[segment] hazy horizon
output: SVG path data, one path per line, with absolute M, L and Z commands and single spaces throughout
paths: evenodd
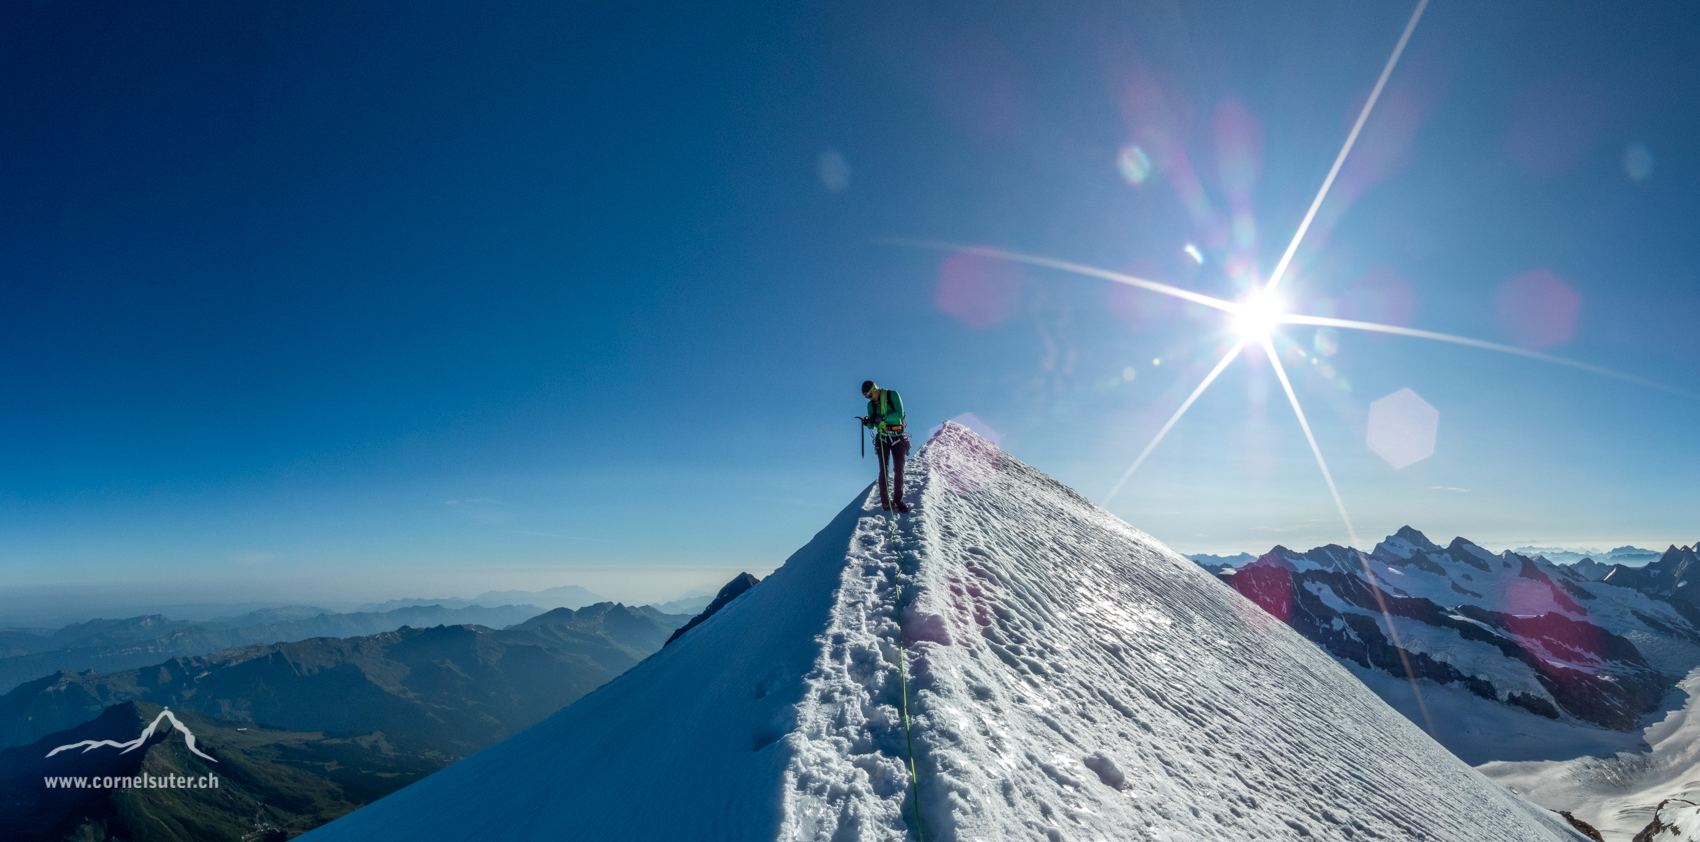
M 363 605 L 410 599 L 470 599 L 490 591 L 540 591 L 563 586 L 580 586 L 607 600 L 633 605 L 671 602 L 695 593 L 711 593 L 743 571 L 765 578 L 778 564 L 768 566 L 752 565 L 737 568 L 685 570 L 673 567 L 636 571 L 624 567 L 596 571 L 509 573 L 499 576 L 500 587 L 463 574 L 408 585 L 409 592 L 399 592 L 392 583 L 374 582 L 365 590 L 351 590 L 343 583 L 332 590 L 280 592 L 248 583 L 188 588 L 187 592 L 202 598 L 185 599 L 183 583 L 162 584 L 141 579 L 131 583 L 108 582 L 98 586 L 71 583 L 0 587 L 0 626 L 57 626 L 94 619 L 117 619 L 160 612 L 173 619 L 201 619 L 171 615 L 170 606 L 196 606 L 202 616 L 213 606 L 307 605 L 337 611 L 352 611 Z M 1495 553 L 1527 546 L 1586 555 L 1630 545 L 1662 554 L 1669 546 L 1688 546 L 1680 541 L 1660 546 L 1631 541 L 1604 544 L 1559 546 L 1538 541 L 1508 542 L 1477 541 L 1471 536 L 1440 535 L 1412 525 L 1442 547 L 1456 537 L 1463 537 Z M 1235 556 L 1243 552 L 1258 557 L 1280 544 L 1301 552 L 1315 547 L 1288 545 L 1278 539 L 1265 546 L 1226 550 L 1186 550 L 1183 555 Z

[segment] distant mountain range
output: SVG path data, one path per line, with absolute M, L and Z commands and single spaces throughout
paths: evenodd
M 717 594 L 713 592 L 701 593 L 694 591 L 679 599 L 664 603 L 655 603 L 650 606 L 665 613 L 694 615 L 703 611 L 711 604 Z
M 268 606 L 229 616 L 215 616 L 192 621 L 163 614 L 149 614 L 120 619 L 94 619 L 57 628 L 0 628 L 0 694 L 28 681 L 60 670 L 112 672 L 155 663 L 170 657 L 202 655 L 237 646 L 299 641 L 315 637 L 353 637 L 395 630 L 405 625 L 420 627 L 469 624 L 503 628 L 557 607 L 579 608 L 602 601 L 585 588 L 566 586 L 542 591 L 490 591 L 473 598 L 436 601 L 403 599 L 368 604 L 361 612 L 339 613 L 318 607 L 298 605 Z M 650 607 L 662 614 L 695 615 L 708 605 L 714 594 L 693 592 L 678 600 Z M 214 606 L 199 606 L 203 618 Z
M 1640 727 L 1643 715 L 1659 710 L 1677 681 L 1700 663 L 1700 586 L 1686 587 L 1700 572 L 1693 548 L 1673 547 L 1645 568 L 1613 564 L 1597 580 L 1576 568 L 1508 551 L 1494 554 L 1461 537 L 1442 547 L 1407 525 L 1366 553 L 1332 544 L 1301 553 L 1279 546 L 1250 563 L 1217 571 L 1220 579 L 1346 664 L 1389 702 L 1434 731 L 1436 738 L 1470 762 L 1531 758 L 1571 750 L 1592 738 L 1595 747 L 1621 747 L 1608 733 L 1544 730 L 1528 722 L 1483 732 L 1482 723 L 1495 714 L 1468 699 L 1566 724 L 1628 732 Z M 1423 680 L 1414 695 L 1409 677 Z
M 1640 566 L 1659 559 L 1662 554 L 1658 551 L 1626 545 L 1610 550 L 1593 550 L 1582 548 L 1572 548 L 1525 546 L 1514 548 L 1511 552 L 1532 558 L 1538 556 L 1556 564 L 1570 565 L 1592 581 L 1601 578 L 1613 564 Z M 1226 567 L 1236 568 L 1254 561 L 1259 557 L 1247 552 L 1231 555 L 1220 555 L 1197 553 L 1185 556 L 1214 573 Z M 1599 575 L 1592 575 L 1596 569 Z
M 580 608 L 549 611 L 500 631 L 477 625 L 408 626 L 372 635 L 246 646 L 115 672 L 56 673 L 18 686 L 0 698 L 0 758 L 0 837 L 9 840 L 283 838 L 308 830 L 530 726 L 656 652 L 687 616 L 606 603 Z M 152 768 L 154 774 L 219 774 L 220 791 L 46 790 L 44 776 L 131 775 Z M 217 764 L 190 755 L 180 736 L 161 729 L 139 753 L 100 749 L 46 755 L 53 747 L 90 739 L 133 740 L 163 705 L 182 718 Z
M 1188 555 L 1186 557 L 1213 573 L 1221 573 L 1224 569 L 1235 568 L 1256 561 L 1256 556 L 1243 552 L 1235 555 L 1222 556 L 1202 553 Z
M 1614 563 L 1596 580 L 1602 584 L 1630 588 L 1670 604 L 1690 622 L 1700 627 L 1700 587 L 1690 587 L 1700 580 L 1700 560 L 1697 556 L 1700 546 L 1698 541 L 1693 547 L 1671 547 L 1656 561 L 1637 568 Z
M 335 614 L 304 606 L 263 609 L 232 618 L 190 623 L 155 614 L 119 620 L 98 619 L 71 625 L 55 631 L 0 629 L 0 693 L 59 670 L 83 671 L 91 669 L 105 672 L 155 664 L 172 657 L 201 655 L 237 646 L 298 641 L 316 637 L 353 637 L 395 630 L 404 626 L 421 627 L 470 624 L 502 628 L 542 613 L 546 609 L 524 604 L 451 608 L 436 605 L 404 607 L 380 613 Z
M 20 745 L 90 720 L 110 705 L 135 700 L 295 730 L 402 732 L 426 739 L 445 753 L 464 754 L 530 724 L 638 662 L 661 645 L 685 617 L 605 603 L 578 610 L 557 609 L 502 631 L 475 625 L 408 626 L 374 635 L 235 647 L 204 655 L 176 657 L 142 668 L 111 672 L 56 673 L 27 682 L 0 697 L 0 745 Z
M 477 606 L 532 605 L 544 610 L 560 607 L 577 608 L 610 600 L 581 586 L 569 585 L 536 590 L 487 591 L 472 597 L 407 598 L 365 603 L 332 601 L 308 605 L 274 602 L 210 603 L 166 603 L 95 588 L 56 589 L 49 591 L 0 583 L 0 632 L 7 630 L 46 634 L 65 625 L 79 623 L 91 617 L 129 617 L 157 615 L 211 626 L 234 623 L 244 625 L 271 621 L 259 619 L 268 613 L 276 615 L 274 620 L 342 613 L 386 613 L 400 608 L 435 605 L 450 608 Z M 673 601 L 656 605 L 666 613 L 695 613 L 714 596 L 713 588 L 695 588 Z
M 1639 566 L 1658 559 L 1662 555 L 1659 551 L 1627 545 L 1608 550 L 1577 548 L 1522 546 L 1510 550 L 1517 554 L 1532 557 L 1538 556 L 1554 563 L 1574 565 L 1578 562 L 1589 559 L 1607 565 L 1620 563 L 1632 566 Z
M 606 601 L 603 597 L 579 586 L 569 585 L 537 591 L 489 591 L 468 599 L 456 598 L 444 598 L 426 599 L 420 598 L 394 599 L 379 603 L 368 603 L 360 606 L 359 611 L 382 613 L 402 608 L 427 605 L 437 605 L 450 608 L 503 605 L 531 605 L 546 609 L 562 607 L 574 609 Z

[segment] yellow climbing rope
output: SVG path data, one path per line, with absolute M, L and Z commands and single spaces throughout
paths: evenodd
M 904 642 L 901 577 L 903 573 L 904 555 L 897 545 L 898 537 L 895 514 L 889 516 L 890 536 L 890 545 L 898 557 L 899 563 L 894 578 L 896 617 L 899 627 L 898 647 L 902 698 L 902 714 L 908 758 L 909 773 L 914 806 L 915 826 L 919 842 L 925 842 L 924 827 L 921 821 L 918 788 L 918 779 L 914 755 L 908 700 L 906 668 L 906 650 Z

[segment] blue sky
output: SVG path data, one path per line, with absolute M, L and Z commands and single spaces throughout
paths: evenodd
M 1016 455 L 1099 501 L 1233 339 L 1222 315 L 1084 277 L 890 244 L 891 238 L 978 244 L 1075 260 L 1231 299 L 1274 268 L 1411 11 L 1402 4 L 711 4 L 487 3 L 113 4 L 11 3 L 0 10 L 0 283 L 0 559 L 14 600 L 96 591 L 227 600 L 384 598 L 577 583 L 623 599 L 657 599 L 778 564 L 870 481 L 853 436 L 862 378 L 901 389 L 918 428 L 971 411 Z M 1691 244 L 1700 208 L 1700 12 L 1691 5 L 1463 4 L 1438 0 L 1424 18 L 1282 287 L 1293 312 L 1380 321 L 1532 348 L 1700 393 L 1700 299 Z M 1370 542 L 1408 522 L 1442 540 L 1460 533 L 1485 544 L 1656 545 L 1696 541 L 1696 399 L 1490 351 L 1406 338 L 1282 327 L 1294 383 L 1361 537 Z M 1110 510 L 1184 552 L 1343 543 L 1347 534 L 1269 364 L 1238 361 L 1223 374 L 1113 500 Z M 1440 412 L 1434 456 L 1396 470 L 1365 445 L 1369 404 L 1407 387 Z M 1117 165 L 1130 145 L 1151 163 L 1137 185 Z

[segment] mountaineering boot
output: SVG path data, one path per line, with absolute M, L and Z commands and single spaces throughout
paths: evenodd
M 896 510 L 901 513 L 908 513 L 908 505 L 903 500 L 903 481 L 904 465 L 908 451 L 907 440 L 904 440 L 899 446 L 898 452 L 894 461 L 893 480 L 893 494 L 892 499 Z

